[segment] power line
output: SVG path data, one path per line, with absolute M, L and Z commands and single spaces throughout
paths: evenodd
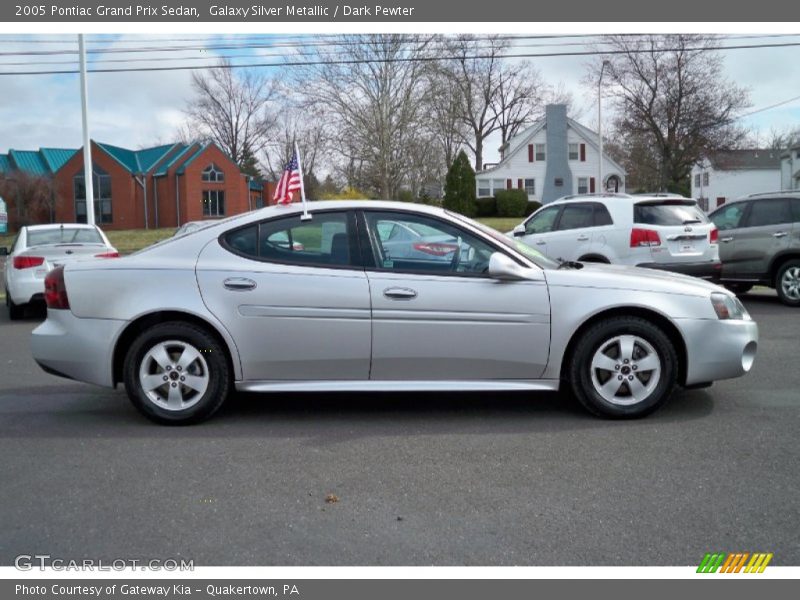
M 259 62 L 240 64 L 214 64 L 169 66 L 153 67 L 155 66 L 140 67 L 89 69 L 89 73 L 155 72 L 162 71 L 197 70 L 221 68 L 225 69 L 293 67 L 333 65 L 415 62 L 429 62 L 464 59 L 473 60 L 499 58 L 495 55 L 483 54 L 460 56 L 418 56 L 391 58 L 332 60 L 268 62 Z M 690 52 L 722 51 L 748 49 L 756 49 L 800 46 L 800 41 L 789 43 L 763 44 L 748 44 L 728 46 L 714 46 L 648 49 L 573 51 L 567 52 L 502 54 L 501 58 L 544 58 L 570 56 L 604 56 L 626 54 L 662 53 L 679 51 Z M 54 75 L 77 74 L 79 70 L 72 69 L 68 70 L 0 72 L 0 76 L 20 75 Z
M 773 104 L 765 107 L 748 112 L 738 116 L 737 119 L 741 119 L 785 105 L 795 101 L 800 100 L 800 95 Z

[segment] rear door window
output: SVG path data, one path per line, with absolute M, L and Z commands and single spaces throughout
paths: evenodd
M 634 205 L 634 223 L 661 226 L 676 226 L 699 223 L 708 223 L 708 218 L 694 202 L 668 200 L 663 202 L 653 203 L 639 203 Z
M 591 204 L 582 204 L 569 204 L 565 205 L 561 214 L 558 224 L 558 230 L 568 230 L 582 228 L 588 228 L 593 226 L 593 209 Z
M 790 202 L 788 198 L 777 198 L 773 199 L 761 199 L 752 201 L 750 211 L 747 220 L 747 227 L 754 227 L 774 225 L 792 222 L 792 218 Z
M 594 211 L 594 226 L 600 226 L 613 225 L 613 220 L 606 206 L 600 203 L 593 203 Z
M 324 267 L 329 266 L 338 267 L 356 265 L 361 261 L 355 246 L 354 230 L 351 217 L 345 212 L 315 213 L 312 219 L 304 221 L 298 215 L 270 220 L 240 228 L 227 233 L 223 237 L 223 245 L 233 252 L 250 258 L 272 262 Z

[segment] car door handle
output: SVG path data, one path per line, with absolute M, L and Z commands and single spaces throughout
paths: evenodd
M 223 281 L 223 285 L 226 289 L 234 291 L 248 291 L 256 288 L 256 282 L 247 278 L 240 278 L 229 278 Z
M 733 236 L 729 236 L 727 237 L 720 238 L 720 241 L 724 243 L 728 243 L 734 240 Z
M 546 245 L 546 241 L 536 241 L 535 244 L 538 245 Z
M 413 299 L 417 296 L 417 292 L 411 289 L 407 288 L 388 288 L 384 290 L 383 295 L 387 298 L 395 300 L 409 300 Z
M 773 234 L 773 237 L 778 238 L 782 238 L 787 236 L 789 234 L 786 232 L 780 231 L 782 232 L 777 232 Z
M 591 238 L 588 237 L 590 236 L 582 235 L 577 238 L 578 241 L 587 241 Z

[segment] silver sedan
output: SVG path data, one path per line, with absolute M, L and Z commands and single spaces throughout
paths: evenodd
M 233 389 L 241 391 L 500 390 L 554 391 L 565 384 L 591 413 L 608 417 L 627 418 L 647 415 L 665 402 L 676 387 L 704 387 L 716 380 L 742 376 L 751 369 L 757 349 L 758 329 L 738 299 L 723 288 L 687 276 L 622 266 L 554 262 L 525 245 L 465 217 L 438 208 L 390 202 L 311 202 L 310 218 L 303 218 L 298 205 L 271 207 L 222 221 L 188 235 L 169 239 L 130 256 L 113 261 L 70 264 L 49 273 L 46 281 L 47 319 L 32 334 L 33 357 L 47 372 L 104 386 L 124 385 L 133 404 L 147 417 L 161 423 L 193 423 L 211 417 Z M 416 253 L 387 252 L 385 229 L 397 224 L 460 241 L 447 260 L 431 260 Z

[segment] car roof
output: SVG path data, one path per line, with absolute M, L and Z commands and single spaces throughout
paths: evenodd
M 800 198 L 800 190 L 778 190 L 780 191 L 763 192 L 755 193 L 737 198 L 736 201 L 766 197 L 793 198 Z
M 668 200 L 672 199 L 677 200 L 684 200 L 696 202 L 693 198 L 688 198 L 678 194 L 658 193 L 627 194 L 617 193 L 590 193 L 565 196 L 545 205 L 548 206 L 558 203 L 564 203 L 611 200 L 629 204 L 635 204 L 649 201 Z

